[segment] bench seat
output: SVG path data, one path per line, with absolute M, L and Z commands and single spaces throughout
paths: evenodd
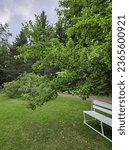
M 83 111 L 84 113 L 89 115 L 89 116 L 93 117 L 98 120 L 110 126 L 112 126 L 112 119 L 101 114 L 97 112 L 93 111 Z

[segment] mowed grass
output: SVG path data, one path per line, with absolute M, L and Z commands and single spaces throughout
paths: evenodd
M 43 107 L 37 108 L 34 112 L 30 109 L 26 108 L 26 106 L 22 100 L 18 99 L 9 99 L 2 93 L 0 93 L 0 150 L 111 150 L 112 148 L 111 142 L 110 142 L 98 134 L 88 127 L 83 124 L 83 115 L 82 111 L 85 110 L 90 109 L 90 102 L 81 100 L 59 97 L 52 101 L 45 103 Z M 111 128 L 105 127 L 107 133 L 111 133 Z M 99 128 L 98 121 L 93 124 Z

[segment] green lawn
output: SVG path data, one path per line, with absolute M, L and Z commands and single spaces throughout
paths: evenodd
M 90 108 L 90 102 L 86 101 L 61 97 L 58 97 L 56 100 L 50 101 L 43 106 L 33 111 L 27 108 L 22 100 L 14 99 L 8 99 L 4 94 L 0 93 L 0 150 L 111 150 L 112 148 L 111 142 L 108 141 L 88 127 L 83 124 L 83 116 L 82 111 Z M 111 133 L 111 129 L 109 127 L 105 126 L 107 133 Z M 99 126 L 98 121 L 93 124 L 98 128 Z

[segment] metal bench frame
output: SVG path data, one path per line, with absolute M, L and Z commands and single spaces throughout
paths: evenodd
M 92 103 L 91 110 L 89 111 L 83 111 L 84 117 L 84 124 L 86 125 L 101 135 L 111 142 L 112 142 L 112 140 L 106 136 L 104 134 L 103 123 L 104 123 L 110 126 L 111 128 L 112 126 L 112 120 L 111 118 L 104 115 L 105 114 L 100 114 L 102 113 L 95 111 L 98 110 L 107 114 L 112 115 L 112 104 L 106 103 L 107 102 L 102 102 L 97 100 L 93 100 Z M 101 124 L 101 132 L 100 132 L 94 128 L 90 125 L 88 123 L 89 121 L 93 121 L 94 120 L 99 120 Z M 92 117 L 94 119 L 86 120 L 86 115 L 88 115 Z

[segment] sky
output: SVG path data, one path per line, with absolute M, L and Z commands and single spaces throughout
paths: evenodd
M 58 17 L 56 13 L 55 8 L 58 8 L 58 1 L 60 0 L 0 0 L 0 23 L 5 24 L 3 23 L 8 23 L 9 25 L 10 31 L 13 35 L 11 39 L 9 40 L 13 41 L 14 40 L 16 35 L 18 35 L 22 26 L 22 22 L 23 23 L 30 20 L 34 21 L 34 15 L 40 15 L 43 10 L 44 10 L 47 16 L 47 20 L 48 20 L 50 24 L 54 24 L 57 21 Z

